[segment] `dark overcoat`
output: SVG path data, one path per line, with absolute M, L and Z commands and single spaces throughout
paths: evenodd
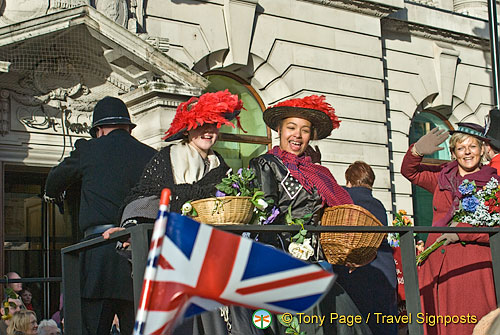
M 87 140 L 81 139 L 75 142 L 75 148 L 67 158 L 57 166 L 51 169 L 47 178 L 45 192 L 47 196 L 56 198 L 70 186 L 75 183 L 81 181 L 81 193 L 79 217 L 79 226 L 82 233 L 94 226 L 113 224 L 118 225 L 118 213 L 124 199 L 130 190 L 138 181 L 145 166 L 157 151 L 140 142 L 123 129 L 117 129 L 104 136 L 95 139 Z M 126 259 L 117 254 L 112 243 L 87 252 L 82 258 L 82 297 L 88 298 L 133 300 L 132 280 L 130 274 L 130 267 Z M 92 238 L 101 234 L 86 237 Z

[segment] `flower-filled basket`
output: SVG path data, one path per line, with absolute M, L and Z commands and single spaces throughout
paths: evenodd
M 264 199 L 264 193 L 259 188 L 255 187 L 255 172 L 251 169 L 239 169 L 237 173 L 230 172 L 220 183 L 216 185 L 217 191 L 214 197 L 189 202 L 183 205 L 183 215 L 191 215 L 197 221 L 208 224 L 250 224 L 253 218 L 258 218 L 264 215 L 268 204 Z
M 197 214 L 193 219 L 206 224 L 248 224 L 252 218 L 254 206 L 251 202 L 251 197 L 233 196 L 227 196 L 223 197 L 216 197 L 197 200 L 190 202 Z
M 325 256 L 329 263 L 338 265 L 353 264 L 362 265 L 367 264 L 375 258 L 377 251 L 386 233 L 364 233 L 360 232 L 348 233 L 341 232 L 335 233 L 320 233 L 320 242 Z M 379 220 L 367 210 L 359 206 L 350 204 L 325 208 L 321 221 L 322 226 L 382 226 Z

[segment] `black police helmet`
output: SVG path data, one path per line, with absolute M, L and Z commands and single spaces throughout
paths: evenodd
M 89 132 L 92 137 L 95 138 L 97 137 L 97 127 L 107 125 L 129 125 L 133 129 L 136 125 L 133 123 L 131 121 L 130 115 L 126 106 L 124 102 L 118 98 L 107 96 L 101 100 L 95 105 L 93 113 L 93 117 L 92 126 Z

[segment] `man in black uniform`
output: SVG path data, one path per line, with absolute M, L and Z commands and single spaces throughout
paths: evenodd
M 75 142 L 75 149 L 63 162 L 52 168 L 47 178 L 45 188 L 46 196 L 49 200 L 60 199 L 68 187 L 77 182 L 81 182 L 81 194 L 79 214 L 79 226 L 86 240 L 99 236 L 105 231 L 116 226 L 118 213 L 124 199 L 128 192 L 138 181 L 145 166 L 156 152 L 153 148 L 143 144 L 131 136 L 131 131 L 135 126 L 131 121 L 127 106 L 118 98 L 106 97 L 97 103 L 94 109 L 92 127 L 89 132 L 94 139 L 88 140 L 81 139 Z M 122 334 L 132 334 L 134 321 L 133 290 L 130 267 L 125 258 L 118 255 L 113 244 L 110 244 L 88 251 L 80 256 L 82 280 L 81 285 L 82 302 L 83 334 L 96 335 L 104 334 L 109 335 L 114 315 L 119 316 Z

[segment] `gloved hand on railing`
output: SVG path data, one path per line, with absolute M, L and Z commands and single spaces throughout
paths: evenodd
M 433 154 L 434 152 L 445 149 L 438 146 L 445 141 L 448 137 L 448 131 L 441 129 L 437 128 L 433 128 L 432 130 L 420 138 L 414 145 L 414 150 L 417 155 L 421 156 Z

